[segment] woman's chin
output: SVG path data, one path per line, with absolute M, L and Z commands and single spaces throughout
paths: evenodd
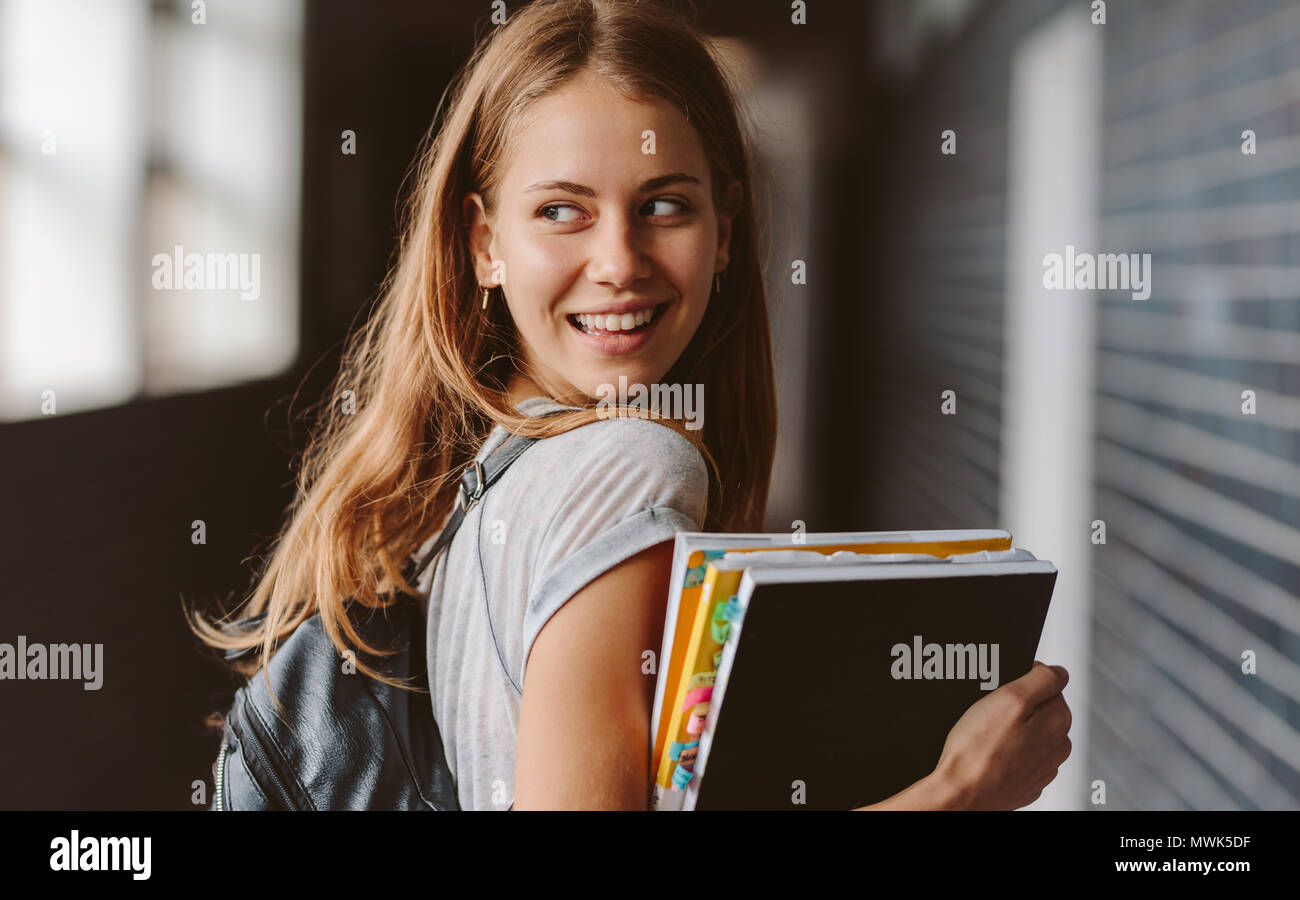
M 658 378 L 651 372 L 624 369 L 619 371 L 601 373 L 587 382 L 587 388 L 584 392 L 589 396 L 598 401 L 603 399 L 609 402 L 620 402 L 620 398 L 626 398 L 639 390 L 649 390 L 652 385 L 658 383 Z

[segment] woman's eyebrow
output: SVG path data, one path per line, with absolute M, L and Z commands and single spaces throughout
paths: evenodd
M 593 189 L 584 185 L 562 180 L 549 180 L 532 184 L 524 189 L 524 193 L 549 190 L 558 190 L 589 197 L 595 197 L 596 193 Z M 702 184 L 699 178 L 681 172 L 652 177 L 641 184 L 638 192 L 646 192 L 658 189 L 673 184 L 681 183 Z

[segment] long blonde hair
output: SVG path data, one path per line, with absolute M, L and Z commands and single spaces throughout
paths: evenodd
M 762 530 L 776 435 L 776 405 L 770 333 L 754 209 L 751 158 L 733 88 L 696 29 L 677 13 L 654 3 L 604 0 L 540 0 L 520 10 L 482 42 L 448 88 L 417 161 L 415 188 L 406 206 L 398 258 L 380 290 L 378 303 L 366 324 L 351 335 L 335 381 L 317 409 L 318 421 L 302 457 L 294 502 L 242 615 L 267 614 L 259 628 L 235 633 L 190 610 L 186 615 L 200 640 L 223 651 L 261 648 L 258 660 L 233 664 L 245 676 L 266 665 L 277 645 L 316 612 L 335 647 L 382 654 L 362 641 L 346 612 L 349 599 L 367 608 L 386 606 L 392 588 L 414 593 L 401 567 L 443 521 L 453 505 L 459 476 L 495 423 L 517 434 L 548 437 L 602 417 L 595 407 L 542 418 L 528 418 L 511 407 L 505 387 L 519 363 L 518 336 L 500 298 L 483 311 L 458 199 L 476 190 L 491 204 L 519 115 L 530 104 L 589 68 L 630 99 L 659 99 L 678 108 L 699 134 L 712 170 L 715 203 L 722 203 L 721 188 L 735 178 L 744 190 L 733 220 L 729 267 L 696 333 L 664 382 L 706 385 L 704 427 L 694 432 L 671 420 L 661 420 L 696 442 L 711 467 L 706 531 Z M 396 683 L 359 661 L 357 668 L 389 684 Z M 355 410 L 339 402 L 346 390 L 355 398 Z

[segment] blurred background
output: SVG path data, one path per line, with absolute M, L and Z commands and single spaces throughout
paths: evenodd
M 767 527 L 781 531 L 1001 528 L 1061 571 L 1039 658 L 1068 667 L 1074 753 L 1035 809 L 1300 809 L 1300 3 L 1295 0 L 819 0 L 798 25 L 786 0 L 699 0 L 694 18 L 737 74 L 750 115 L 772 238 L 769 285 L 780 390 L 781 436 Z M 394 252 L 404 178 L 445 86 L 490 24 L 492 3 L 316 0 L 0 0 L 0 555 L 0 641 L 104 643 L 103 689 L 56 681 L 0 681 L 0 808 L 203 808 L 217 745 L 202 719 L 227 705 L 235 682 L 201 652 L 181 618 L 181 597 L 212 603 L 243 595 L 291 497 L 291 465 L 349 328 L 366 314 Z M 1127 290 L 1045 290 L 1044 257 L 1067 250 L 1151 255 L 1149 299 Z M 182 252 L 258 254 L 260 291 L 158 289 L 153 258 Z M 807 284 L 791 284 L 793 261 L 806 262 Z

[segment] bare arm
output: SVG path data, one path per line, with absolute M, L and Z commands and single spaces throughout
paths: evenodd
M 519 718 L 515 773 L 515 809 L 647 809 L 649 797 L 649 732 L 655 676 L 642 673 L 645 651 L 660 651 L 672 555 L 671 540 L 639 553 L 598 577 L 567 601 L 541 629 L 528 658 Z
M 965 808 L 964 801 L 958 790 L 950 780 L 942 777 L 937 772 L 933 772 L 902 791 L 882 801 L 866 806 L 857 808 L 855 811 L 919 810 L 956 810 Z

